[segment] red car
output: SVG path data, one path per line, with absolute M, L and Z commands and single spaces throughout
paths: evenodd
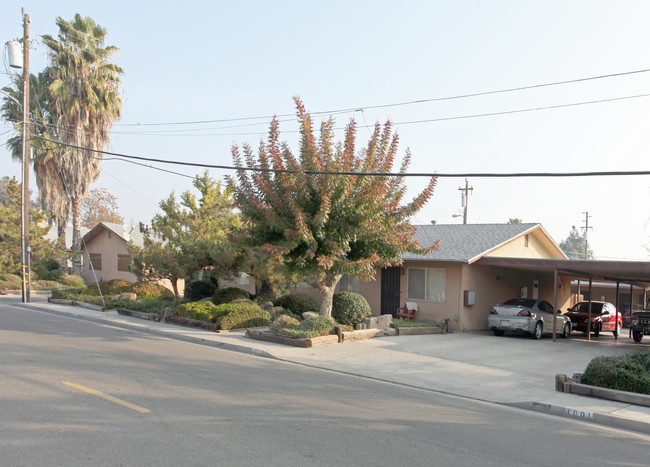
M 621 312 L 617 314 L 615 306 L 609 302 L 591 301 L 591 315 L 592 323 L 591 330 L 597 338 L 601 331 L 612 331 L 614 336 L 618 337 L 623 321 Z M 589 302 L 584 301 L 578 303 L 568 310 L 567 316 L 571 319 L 573 329 L 587 333 L 588 331 L 588 322 Z

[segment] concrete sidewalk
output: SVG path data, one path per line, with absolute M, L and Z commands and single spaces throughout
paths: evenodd
M 0 296 L 0 303 L 126 328 L 165 337 L 314 367 L 477 400 L 508 405 L 650 434 L 650 408 L 555 391 L 555 374 L 562 373 L 569 375 L 582 372 L 593 357 L 601 355 L 618 355 L 650 348 L 650 343 L 637 344 L 627 337 L 626 329 L 616 341 L 609 332 L 590 342 L 580 333 L 574 333 L 570 339 L 559 339 L 555 342 L 548 338 L 537 341 L 522 336 L 496 337 L 491 334 L 455 334 L 386 337 L 311 348 L 294 347 L 247 338 L 244 331 L 220 333 L 183 327 L 119 315 L 116 311 L 102 312 L 64 305 L 49 304 L 44 296 L 34 295 L 30 304 L 22 304 L 19 296 Z

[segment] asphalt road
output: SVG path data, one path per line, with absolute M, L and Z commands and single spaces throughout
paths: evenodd
M 0 414 L 0 464 L 4 466 L 169 465 L 279 466 L 318 465 L 481 465 L 648 465 L 650 437 L 561 418 L 406 387 L 152 336 L 84 321 L 8 306 L 0 306 Z

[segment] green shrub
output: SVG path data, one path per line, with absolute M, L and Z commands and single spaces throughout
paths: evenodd
M 70 288 L 56 289 L 52 290 L 51 295 L 52 299 L 58 299 L 77 300 L 81 293 L 84 291 L 85 287 L 79 287 L 77 288 Z
M 297 326 L 293 328 L 285 328 L 278 330 L 278 333 L 293 338 L 312 338 L 331 334 L 331 332 L 336 323 L 324 316 L 318 316 L 316 317 L 309 318 L 303 321 Z
M 110 296 L 123 293 L 130 292 L 131 286 L 132 284 L 130 282 L 123 279 L 114 279 L 107 281 L 100 281 L 89 284 L 88 289 L 88 295 L 94 295 L 99 296 L 100 294 L 98 289 L 98 285 L 101 290 L 101 294 L 105 296 Z
M 311 311 L 318 312 L 320 309 L 319 301 L 309 295 L 302 293 L 290 293 L 279 298 L 273 303 L 277 306 L 281 306 L 296 314 L 303 315 L 301 314 L 307 311 Z
M 174 310 L 174 314 L 185 317 L 208 322 L 214 322 L 216 318 L 214 312 L 216 307 L 213 303 L 206 301 L 202 302 L 193 302 L 185 303 L 176 307 Z
M 287 315 L 281 315 L 271 321 L 270 330 L 276 334 L 280 329 L 289 328 L 293 328 L 297 327 L 301 322 L 297 319 Z
M 222 304 L 217 307 L 223 310 L 229 310 L 228 314 L 217 319 L 217 323 L 220 328 L 225 330 L 232 329 L 266 326 L 270 324 L 270 314 L 257 305 L 239 304 Z
M 355 326 L 363 321 L 372 315 L 370 307 L 367 301 L 364 297 L 357 293 L 349 291 L 334 293 L 332 305 L 332 316 L 338 323 Z
M 227 303 L 237 299 L 250 299 L 251 297 L 250 293 L 243 289 L 236 287 L 228 287 L 224 288 L 217 289 L 213 295 L 212 301 L 216 305 Z
M 156 297 L 173 297 L 174 293 L 162 285 L 157 283 L 151 282 L 137 282 L 131 285 L 129 291 L 135 293 L 139 297 L 145 296 Z
M 0 290 L 20 290 L 22 286 L 20 277 L 12 274 L 5 274 L 6 279 L 0 281 Z
M 608 357 L 605 356 L 597 357 L 591 360 L 581 378 L 581 383 L 600 387 L 650 395 L 650 371 L 646 370 L 647 363 L 650 358 L 650 351 L 645 351 L 622 356 Z
M 60 284 L 58 282 L 50 280 L 38 280 L 32 282 L 31 287 L 35 289 L 41 289 L 39 290 L 48 289 L 55 289 L 60 287 Z
M 262 304 L 260 303 L 270 302 L 268 301 L 275 303 L 276 299 L 277 299 L 276 294 L 272 291 L 267 291 L 260 294 L 255 294 L 254 299 L 257 303 Z
M 63 284 L 69 287 L 71 287 L 80 288 L 84 286 L 84 282 L 82 277 L 70 274 L 71 275 L 66 274 L 61 277 L 59 281 Z
M 215 284 L 209 281 L 205 280 L 193 280 L 186 284 L 184 291 L 184 297 L 187 301 L 191 302 L 195 302 L 207 297 L 212 297 L 216 289 Z

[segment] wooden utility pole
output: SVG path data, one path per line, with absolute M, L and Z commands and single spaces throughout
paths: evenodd
M 468 214 L 468 197 L 469 191 L 473 191 L 473 187 L 469 187 L 467 178 L 466 180 L 465 178 L 466 185 L 465 183 L 465 188 L 461 187 L 459 187 L 458 191 L 465 191 L 462 195 L 462 206 L 464 207 L 463 220 L 463 224 L 467 224 Z
M 584 259 L 587 260 L 588 258 L 588 231 L 590 227 L 589 226 L 589 216 L 588 212 L 583 212 L 584 215 L 585 213 L 585 227 L 582 227 L 585 229 L 585 233 L 584 237 L 585 241 L 584 246 Z
M 23 38 L 23 92 L 22 153 L 22 160 L 23 164 L 22 173 L 22 223 L 21 227 L 22 235 L 22 267 L 21 271 L 22 279 L 22 300 L 25 304 L 30 302 L 30 259 L 29 232 L 29 181 L 30 159 L 29 131 L 30 127 L 29 116 L 29 83 L 30 79 L 29 66 L 29 27 L 30 19 L 22 8 L 24 33 Z

